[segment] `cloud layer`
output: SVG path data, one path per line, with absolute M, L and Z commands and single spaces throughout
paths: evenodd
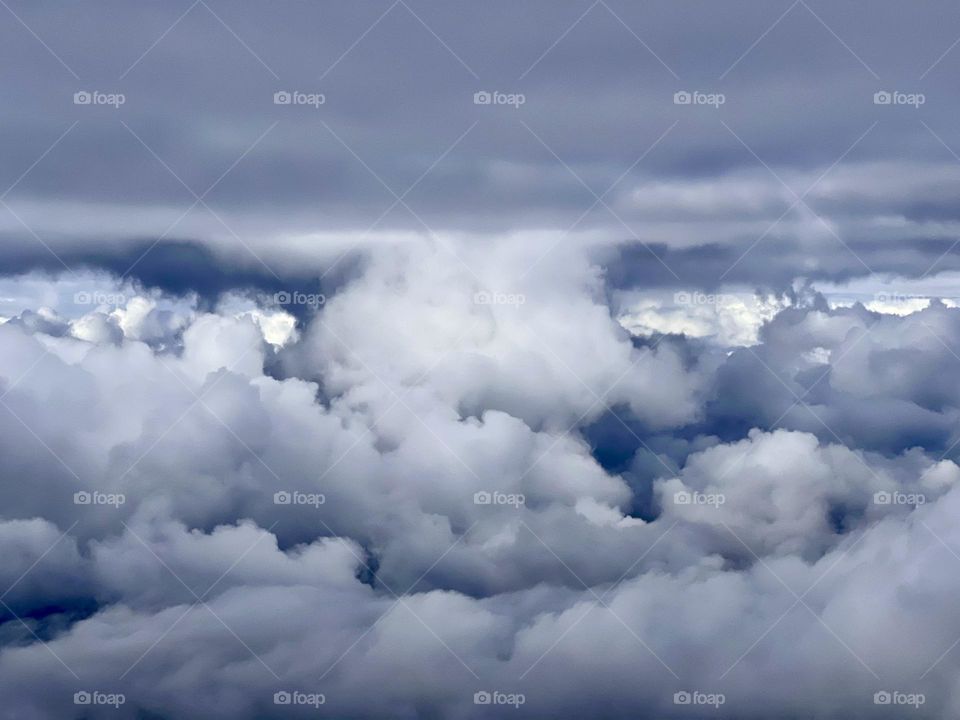
M 5 99 L 0 164 L 0 716 L 12 718 L 685 718 L 953 718 L 960 711 L 958 590 L 960 485 L 960 303 L 957 194 L 960 152 L 952 71 L 960 61 L 955 8 L 948 2 L 629 2 L 484 4 L 403 0 L 379 4 L 275 2 L 242 7 L 212 0 L 139 7 L 115 1 L 63 8 L 12 0 L 0 12 L 0 81 Z
M 318 298 L 298 327 L 285 304 L 296 296 L 226 294 L 215 307 L 100 276 L 9 279 L 27 304 L 38 287 L 52 304 L 23 310 L 0 325 L 5 518 L 0 528 L 5 560 L 3 688 L 9 711 L 28 718 L 71 715 L 76 691 L 123 694 L 118 716 L 281 717 L 307 711 L 274 703 L 274 693 L 297 692 L 290 704 L 323 696 L 322 713 L 360 717 L 505 714 L 506 707 L 474 705 L 475 692 L 500 692 L 533 718 L 572 714 L 686 716 L 673 693 L 721 694 L 723 717 L 787 715 L 797 704 L 832 717 L 881 715 L 874 692 L 922 693 L 919 716 L 940 717 L 955 711 L 951 604 L 959 469 L 952 459 L 958 400 L 937 379 L 953 370 L 960 312 L 937 301 L 912 314 L 880 314 L 861 306 L 831 308 L 822 295 L 805 291 L 783 298 L 754 341 L 729 350 L 723 337 L 628 331 L 608 306 L 602 278 L 587 254 L 564 253 L 563 273 L 547 284 L 508 280 L 527 257 L 507 243 L 469 271 L 452 254 L 410 245 L 384 251 L 333 296 Z M 627 459 L 618 468 L 607 453 L 614 444 Z

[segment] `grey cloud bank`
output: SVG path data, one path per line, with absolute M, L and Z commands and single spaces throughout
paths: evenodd
M 492 8 L 428 3 L 223 6 L 204 2 L 164 8 L 112 3 L 91 8 L 10 5 L 3 29 L 3 79 L 9 110 L 0 144 L 10 189 L 2 221 L 6 247 L 37 247 L 34 231 L 55 251 L 71 256 L 78 247 L 123 253 L 143 237 L 161 244 L 186 237 L 231 253 L 230 263 L 260 265 L 242 246 L 247 244 L 278 273 L 306 257 L 323 271 L 347 247 L 408 235 L 471 233 L 481 243 L 492 234 L 553 232 L 563 242 L 646 243 L 662 254 L 699 246 L 719 246 L 729 255 L 716 269 L 756 283 L 783 283 L 786 272 L 731 266 L 760 236 L 759 256 L 773 244 L 789 248 L 809 275 L 848 276 L 910 267 L 915 274 L 953 267 L 953 257 L 941 258 L 956 234 L 957 138 L 952 113 L 953 28 L 949 3 L 783 4 L 593 3 L 581 7 L 538 2 Z M 721 107 L 675 104 L 675 92 L 723 93 Z M 475 92 L 523 93 L 522 106 L 475 104 Z M 74 92 L 123 93 L 123 105 L 74 104 Z M 658 282 L 703 281 L 678 258 L 676 273 L 658 266 Z M 876 104 L 877 92 L 923 94 L 923 105 Z M 275 103 L 277 92 L 323 95 L 324 103 Z

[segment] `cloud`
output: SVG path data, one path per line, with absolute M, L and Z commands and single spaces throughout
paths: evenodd
M 8 111 L 0 138 L 0 614 L 0 694 L 9 717 L 358 718 L 619 718 L 954 717 L 957 713 L 958 448 L 960 335 L 956 129 L 952 7 L 877 2 L 866 12 L 819 3 L 632 4 L 614 0 L 576 7 L 536 0 L 488 12 L 482 5 L 411 0 L 390 5 L 274 3 L 247 8 L 209 1 L 138 9 L 114 0 L 55 12 L 12 0 L 0 33 L 0 77 Z
M 150 712 L 213 717 L 286 716 L 272 695 L 285 691 L 324 694 L 324 712 L 365 717 L 433 711 L 468 717 L 478 690 L 524 695 L 523 713 L 539 718 L 591 707 L 614 717 L 648 708 L 679 717 L 673 692 L 723 693 L 723 716 L 783 713 L 798 703 L 839 712 L 873 712 L 872 696 L 885 688 L 925 694 L 931 718 L 950 709 L 950 654 L 919 680 L 942 653 L 950 584 L 921 581 L 913 563 L 950 563 L 958 466 L 940 456 L 948 434 L 907 445 L 903 413 L 882 416 L 875 408 L 897 403 L 946 433 L 956 410 L 953 397 L 926 379 L 947 370 L 957 311 L 939 302 L 906 317 L 835 306 L 804 290 L 761 325 L 755 343 L 733 350 L 681 334 L 658 342 L 630 338 L 607 305 L 602 281 L 587 255 L 564 251 L 563 272 L 545 281 L 503 271 L 525 267 L 532 253 L 506 245 L 467 271 L 455 255 L 406 246 L 373 258 L 363 272 L 296 323 L 267 294 L 231 294 L 214 307 L 119 282 L 96 289 L 117 306 L 77 305 L 75 280 L 48 280 L 45 311 L 23 311 L 0 327 L 6 471 L 32 482 L 3 484 L 6 519 L 0 531 L 8 562 L 8 640 L 0 656 L 9 708 L 43 717 L 72 712 L 74 692 L 123 693 L 122 713 Z M 628 431 L 636 462 L 620 473 L 603 463 L 587 429 L 612 413 Z M 797 399 L 807 393 L 811 421 L 787 412 L 779 430 L 768 426 Z M 867 619 L 896 616 L 910 627 L 880 636 Z M 879 594 L 881 607 L 864 617 L 856 603 Z M 34 282 L 29 275 L 12 286 L 21 297 Z M 824 690 L 824 667 L 839 680 Z M 646 494 L 650 504 L 638 515 L 634 503 Z M 793 646 L 768 636 L 805 638 Z

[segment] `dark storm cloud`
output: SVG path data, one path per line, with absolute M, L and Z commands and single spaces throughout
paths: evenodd
M 326 269 L 309 267 L 285 271 L 283 279 L 267 265 L 251 260 L 243 262 L 227 262 L 215 254 L 206 244 L 196 241 L 174 240 L 160 244 L 148 239 L 132 242 L 116 249 L 98 248 L 95 243 L 62 251 L 55 256 L 46 249 L 35 244 L 21 245 L 8 237 L 0 247 L 0 263 L 11 276 L 39 270 L 51 277 L 77 277 L 91 271 L 105 271 L 116 277 L 124 277 L 143 286 L 175 295 L 195 294 L 212 308 L 223 294 L 231 291 L 248 292 L 265 296 L 275 296 L 279 293 L 315 293 L 332 296 L 362 266 L 362 258 L 356 253 L 347 253 L 335 264 L 328 264 Z M 303 316 L 310 308 L 291 305 L 288 309 L 297 317 Z

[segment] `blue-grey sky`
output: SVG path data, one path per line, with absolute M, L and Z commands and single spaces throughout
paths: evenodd
M 105 246 L 125 258 L 144 243 L 248 244 L 279 275 L 290 263 L 267 258 L 292 244 L 316 266 L 338 256 L 347 233 L 360 245 L 390 233 L 472 234 L 476 243 L 503 233 L 550 232 L 565 242 L 646 243 L 666 260 L 658 281 L 708 283 L 724 279 L 781 284 L 803 255 L 807 275 L 839 278 L 871 271 L 916 273 L 956 267 L 949 249 L 956 233 L 955 183 L 960 178 L 954 90 L 960 18 L 950 3 L 685 2 L 605 3 L 274 3 L 245 6 L 212 3 L 57 5 L 12 2 L 4 10 L 0 80 L 5 92 L 2 156 L 4 197 L 3 237 L 10 264 L 56 262 L 41 240 L 71 265 Z M 74 92 L 122 93 L 123 105 L 75 105 Z M 523 104 L 474 105 L 474 92 L 521 94 Z M 705 245 L 720 258 L 707 274 L 682 251 Z M 676 105 L 675 92 L 722 94 L 723 104 Z M 275 105 L 278 90 L 321 96 L 324 104 Z M 902 93 L 904 104 L 875 105 L 877 91 Z M 737 260 L 751 247 L 764 267 Z M 233 262 L 261 264 L 247 252 Z

